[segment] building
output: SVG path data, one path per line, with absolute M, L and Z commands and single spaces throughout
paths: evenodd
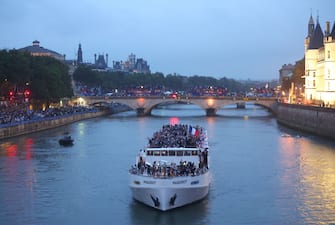
M 136 54 L 135 56 L 132 52 L 128 57 L 128 60 L 124 61 L 113 61 L 113 71 L 131 72 L 136 73 L 151 73 L 150 68 L 150 67 L 147 62 L 147 61 L 142 58 L 136 58 Z
M 304 74 L 305 82 L 305 99 L 307 103 L 320 103 L 328 105 L 335 105 L 335 22 L 332 28 L 330 31 L 330 22 L 326 22 L 326 28 L 323 33 L 318 17 L 315 24 L 311 14 L 308 25 L 308 34 L 305 40 L 305 76 Z
M 17 51 L 28 52 L 33 56 L 43 56 L 52 57 L 56 59 L 61 61 L 65 61 L 65 55 L 62 55 L 54 51 L 44 48 L 40 46 L 40 42 L 36 40 L 34 41 L 32 46 L 28 46 L 17 50 Z
M 295 67 L 295 65 L 289 64 L 284 64 L 280 70 L 279 71 L 279 84 L 283 84 L 282 83 L 285 78 L 289 78 L 292 77 Z
M 97 54 L 94 54 L 94 60 L 93 69 L 100 70 L 107 70 L 108 66 L 108 54 L 107 54 L 104 56 L 103 54 L 99 54 L 97 57 Z

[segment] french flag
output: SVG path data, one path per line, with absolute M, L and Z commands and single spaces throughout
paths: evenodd
M 197 138 L 199 135 L 199 131 L 196 127 L 194 134 Z

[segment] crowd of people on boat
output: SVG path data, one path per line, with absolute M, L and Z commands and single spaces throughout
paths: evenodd
M 163 125 L 162 129 L 154 133 L 153 137 L 149 138 L 149 142 L 148 147 L 153 148 L 183 147 L 187 148 L 190 147 L 197 147 L 202 144 L 203 138 L 203 130 L 200 126 L 192 127 L 188 125 L 182 124 L 166 124 L 168 125 Z
M 175 164 L 177 163 L 172 163 L 168 164 L 165 162 L 154 162 L 153 165 L 148 164 L 143 161 L 141 163 L 141 160 L 138 164 L 131 167 L 130 173 L 134 174 L 138 174 L 160 178 L 168 178 L 180 176 L 193 176 L 201 174 L 207 171 L 209 167 L 200 166 L 202 167 L 198 167 L 193 163 L 195 162 L 180 161 L 179 165 Z

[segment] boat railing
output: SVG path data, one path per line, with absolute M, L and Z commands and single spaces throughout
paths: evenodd
M 191 176 L 196 176 L 201 175 L 207 172 L 208 171 L 208 167 L 197 168 L 185 167 L 174 167 L 166 166 L 150 167 L 146 165 L 138 166 L 139 165 L 134 165 L 129 171 L 130 174 L 138 175 L 142 176 L 158 178 L 163 179 L 167 179 L 176 177 Z

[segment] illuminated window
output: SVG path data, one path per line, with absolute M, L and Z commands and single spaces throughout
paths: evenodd
M 328 60 L 330 57 L 330 51 L 328 49 Z
M 315 84 L 315 80 L 313 80 L 313 87 L 315 87 L 316 83 Z
M 163 156 L 167 156 L 167 151 L 163 150 L 162 152 L 161 150 L 161 155 Z
M 160 151 L 154 151 L 154 155 L 156 156 L 160 156 Z

